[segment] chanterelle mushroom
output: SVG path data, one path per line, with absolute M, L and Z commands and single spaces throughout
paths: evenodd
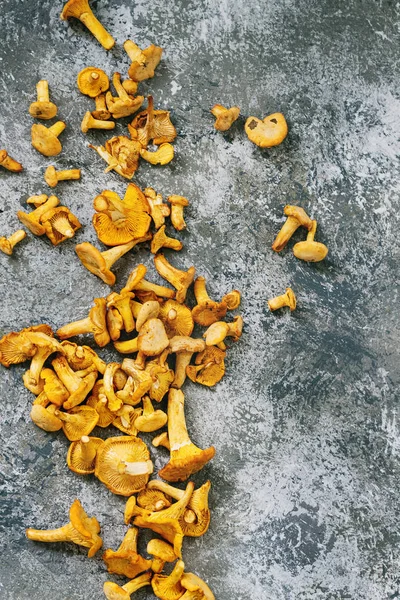
M 187 291 L 193 281 L 195 274 L 195 267 L 191 267 L 185 272 L 176 268 L 170 263 L 168 261 L 163 254 L 159 253 L 154 258 L 154 264 L 159 274 L 176 288 L 177 291 L 176 296 L 176 301 L 180 303 L 184 302 L 186 297 Z
M 94 298 L 94 306 L 90 311 L 88 317 L 79 321 L 73 322 L 62 327 L 57 331 L 57 335 L 60 339 L 64 340 L 79 334 L 89 333 L 93 333 L 97 345 L 101 347 L 105 346 L 109 343 L 110 339 L 107 328 L 106 321 L 106 298 Z
M 166 334 L 164 326 L 161 320 L 157 318 L 151 318 L 144 323 L 140 330 L 138 337 L 138 350 L 147 356 L 155 356 L 160 354 L 169 344 L 169 340 Z
M 7 238 L 0 235 L 0 251 L 10 256 L 13 254 L 13 250 L 16 245 L 26 237 L 26 232 L 20 229 L 15 232 Z
M 95 120 L 102 120 L 106 121 L 110 119 L 111 115 L 106 106 L 105 93 L 102 93 L 94 98 L 95 102 L 95 110 L 91 112 L 92 115 Z
M 37 94 L 37 101 L 32 103 L 29 108 L 29 112 L 32 117 L 40 119 L 47 120 L 51 119 L 56 116 L 57 112 L 57 106 L 52 102 L 50 102 L 49 95 L 49 88 L 47 80 L 41 80 L 36 84 Z
M 135 526 L 128 529 L 128 530 L 122 542 L 116 551 L 109 549 L 105 551 L 102 557 L 107 567 L 108 572 L 122 575 L 128 578 L 134 578 L 140 573 L 151 568 L 152 561 L 144 558 L 137 552 L 137 544 L 138 530 Z
M 170 461 L 159 471 L 159 475 L 164 479 L 171 482 L 184 481 L 192 474 L 203 468 L 205 464 L 211 460 L 215 454 L 215 448 L 211 446 L 205 450 L 202 450 L 193 444 L 190 439 L 187 431 L 184 413 L 184 396 L 181 390 L 177 389 L 171 388 L 169 392 L 168 401 L 168 434 L 171 448 L 170 457 Z
M 57 171 L 54 166 L 49 166 L 46 170 L 44 176 L 45 181 L 49 186 L 53 188 L 57 185 L 59 181 L 70 180 L 79 180 L 81 176 L 81 169 L 72 169 Z
M 133 97 L 128 94 L 121 83 L 121 78 L 120 73 L 114 73 L 113 78 L 113 85 L 118 95 L 117 99 L 112 96 L 111 92 L 107 92 L 106 97 L 107 108 L 115 119 L 129 116 L 135 113 L 140 108 L 145 98 L 142 96 Z
M 58 136 L 65 130 L 66 125 L 63 121 L 59 121 L 47 128 L 46 126 L 39 124 L 32 125 L 31 132 L 31 136 L 32 146 L 42 154 L 47 157 L 58 155 L 62 150 L 62 146 L 58 138 Z
M 174 157 L 174 147 L 169 143 L 162 143 L 156 150 L 151 152 L 143 148 L 140 152 L 141 157 L 148 162 L 153 165 L 165 165 L 172 161 Z
M 105 92 L 109 89 L 109 79 L 105 72 L 101 69 L 89 66 L 79 72 L 77 78 L 77 84 L 81 93 L 90 97 L 94 98 Z
M 105 442 L 100 438 L 94 437 L 82 436 L 80 440 L 72 442 L 69 447 L 67 455 L 67 463 L 69 468 L 77 474 L 90 474 L 94 473 L 95 467 L 95 459 L 98 448 Z
M 240 114 L 240 108 L 236 106 L 229 108 L 224 107 L 224 105 L 216 104 L 212 107 L 211 112 L 216 118 L 214 125 L 215 129 L 219 131 L 227 131 L 231 126 L 238 118 Z
M 101 120 L 94 118 L 91 112 L 87 111 L 84 116 L 81 125 L 81 131 L 86 134 L 90 129 L 111 130 L 115 128 L 115 121 Z M 91 147 L 95 147 L 90 145 L 89 145 Z
M 194 574 L 189 572 L 183 574 L 181 579 L 181 583 L 184 588 L 190 591 L 193 591 L 200 588 L 204 595 L 204 600 L 215 600 L 215 597 L 208 585 L 204 582 L 201 578 Z
M 145 586 L 150 585 L 150 581 L 152 576 L 152 572 L 147 572 L 133 579 L 124 585 L 122 587 L 113 582 L 108 581 L 104 583 L 103 589 L 107 600 L 130 600 L 132 594 L 141 588 Z
M 185 197 L 177 195 L 172 195 L 167 198 L 167 200 L 171 205 L 171 222 L 175 229 L 179 231 L 187 227 L 183 215 L 184 208 L 189 205 L 189 201 Z
M 190 337 L 182 336 L 176 336 L 170 339 L 170 349 L 172 353 L 176 353 L 175 376 L 172 387 L 177 388 L 181 388 L 186 378 L 186 369 L 189 364 L 193 354 L 196 352 L 202 352 L 205 348 L 205 342 L 201 339 L 194 339 Z
M 102 158 L 107 162 L 108 166 L 105 171 L 115 170 L 119 175 L 131 180 L 138 167 L 140 156 L 141 144 L 136 140 L 132 140 L 125 136 L 116 136 L 107 141 L 105 146 L 95 146 L 90 144 L 89 147 L 95 149 Z
M 132 62 L 128 72 L 129 78 L 136 82 L 139 82 L 153 77 L 156 69 L 161 59 L 162 53 L 162 48 L 159 47 L 152 44 L 147 48 L 142 51 L 135 43 L 128 39 L 124 44 L 124 48 L 129 57 Z
M 206 289 L 206 281 L 204 277 L 200 276 L 196 278 L 194 285 L 194 292 L 197 304 L 192 310 L 192 315 L 195 322 L 203 326 L 208 326 L 215 322 L 220 320 L 225 317 L 228 309 L 226 304 L 224 301 L 218 302 L 213 301 L 209 296 Z
M 99 420 L 99 416 L 94 408 L 85 405 L 83 406 L 78 406 L 74 408 L 69 412 L 62 412 L 58 410 L 55 411 L 54 415 L 63 422 L 62 428 L 67 438 L 71 441 L 78 441 L 84 436 L 89 436 Z
M 284 208 L 284 214 L 288 217 L 274 241 L 272 245 L 272 249 L 277 252 L 280 252 L 286 245 L 297 229 L 301 226 L 305 227 L 309 232 L 312 227 L 312 221 L 303 208 L 297 206 L 287 205 Z
M 312 226 L 308 233 L 306 241 L 298 242 L 293 248 L 293 252 L 296 257 L 304 261 L 311 262 L 317 262 L 321 261 L 325 258 L 328 253 L 328 247 L 322 243 L 314 241 L 317 225 L 317 220 L 312 221 Z
M 187 306 L 171 299 L 168 300 L 161 306 L 160 311 L 159 318 L 163 321 L 168 337 L 171 338 L 175 336 L 189 336 L 193 333 L 194 323 L 191 311 Z
M 99 535 L 100 529 L 99 523 L 95 517 L 88 517 L 79 500 L 77 498 L 71 506 L 69 512 L 70 522 L 59 529 L 51 530 L 36 530 L 30 528 L 26 530 L 26 535 L 28 539 L 42 542 L 71 542 L 80 545 L 89 549 L 88 553 L 88 557 L 93 557 L 102 546 L 102 540 Z
M 147 548 L 147 553 L 155 557 L 152 562 L 151 568 L 154 573 L 160 573 L 163 569 L 165 562 L 174 562 L 177 557 L 172 546 L 163 540 L 157 539 L 153 539 L 148 542 Z
M 228 323 L 221 321 L 212 324 L 206 331 L 203 335 L 206 341 L 206 346 L 211 346 L 216 345 L 224 341 L 227 336 L 232 336 L 233 341 L 237 341 L 241 337 L 242 333 L 243 325 L 243 320 L 241 316 L 234 317 L 233 323 Z
M 81 224 L 75 215 L 65 206 L 61 206 L 53 209 L 51 209 L 44 214 L 41 219 L 41 223 L 45 229 L 45 233 L 50 240 L 55 245 L 57 245 L 68 239 L 72 238 L 77 230 L 81 227 Z
M 46 231 L 45 227 L 41 224 L 42 217 L 50 210 L 58 206 L 60 202 L 56 196 L 50 196 L 45 202 L 40 204 L 36 209 L 29 213 L 25 213 L 24 211 L 18 211 L 17 214 L 18 219 L 35 235 L 44 235 Z
M 110 35 L 94 15 L 89 5 L 88 0 L 69 0 L 64 6 L 60 16 L 61 20 L 66 20 L 72 17 L 79 19 L 89 30 L 104 48 L 108 50 L 114 46 L 115 42 L 114 38 Z
M 271 311 L 274 311 L 283 307 L 288 306 L 290 309 L 290 311 L 294 311 L 296 307 L 296 296 L 291 288 L 287 288 L 285 294 L 278 296 L 268 300 L 268 305 Z
M 114 285 L 116 278 L 115 274 L 111 272 L 111 268 L 115 262 L 130 250 L 138 243 L 144 239 L 140 238 L 129 242 L 109 249 L 108 251 L 101 252 L 88 242 L 84 242 L 76 246 L 75 250 L 84 267 L 104 281 L 107 285 Z
M 288 132 L 288 127 L 284 115 L 281 113 L 274 113 L 269 115 L 262 120 L 252 116 L 248 118 L 245 124 L 245 131 L 248 137 L 253 143 L 262 148 L 267 148 L 279 145 L 286 137 Z
M 5 149 L 1 149 L 3 150 L 0 150 L 0 166 L 1 166 L 6 169 L 13 172 L 20 172 L 24 169 L 23 168 L 22 164 L 17 161 L 10 156 L 9 155 Z
M 167 415 L 164 411 L 160 410 L 155 410 L 149 397 L 145 395 L 142 400 L 143 404 L 143 411 L 142 415 L 137 418 L 135 422 L 135 425 L 138 431 L 145 432 L 152 432 L 157 430 L 161 428 L 166 424 L 167 420 Z
M 186 367 L 186 374 L 192 381 L 209 387 L 213 386 L 221 380 L 225 373 L 225 365 L 224 361 L 226 352 L 215 346 L 207 346 L 205 350 L 197 355 L 195 361 L 196 365 L 190 365 Z
M 169 111 L 163 110 L 154 110 L 152 96 L 148 96 L 148 105 L 147 109 L 139 113 L 128 126 L 132 139 L 137 139 L 141 144 L 146 149 L 151 140 L 156 145 L 173 142 L 177 134 L 176 130 L 170 119 L 170 115 Z
M 155 595 L 162 600 L 179 600 L 183 595 L 185 591 L 180 582 L 185 566 L 183 560 L 178 560 L 173 570 L 170 575 L 155 574 L 152 579 L 151 584 Z

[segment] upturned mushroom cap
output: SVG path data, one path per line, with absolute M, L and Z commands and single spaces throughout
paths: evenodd
M 135 423 L 137 418 L 141 416 L 142 412 L 142 408 L 134 408 L 130 405 L 124 404 L 119 411 L 117 411 L 118 416 L 114 418 L 112 422 L 113 426 L 130 436 L 136 436 L 138 432 Z
M 173 570 L 170 575 L 155 574 L 152 579 L 151 584 L 155 595 L 162 600 L 179 600 L 185 592 L 185 590 L 181 584 L 180 580 L 183 574 L 185 565 L 182 560 L 178 560 Z
M 165 110 L 153 110 L 153 99 L 150 95 L 148 98 L 148 108 L 137 115 L 128 127 L 130 133 L 136 135 L 143 148 L 147 148 L 151 140 L 156 145 L 173 142 L 177 134 L 176 130 L 170 119 L 170 112 Z
M 205 350 L 197 355 L 195 361 L 196 365 L 189 365 L 186 369 L 187 376 L 193 381 L 205 386 L 212 387 L 221 380 L 225 373 L 225 365 L 224 361 L 226 353 L 222 350 L 215 346 L 208 346 Z
M 134 527 L 128 528 L 128 530 L 122 542 L 117 550 L 107 549 L 102 556 L 103 560 L 106 564 L 108 572 L 122 575 L 128 578 L 134 578 L 140 573 L 148 569 L 150 569 L 152 560 L 145 559 L 139 554 L 137 552 L 137 544 L 138 530 Z
M 307 236 L 307 240 L 302 242 L 298 242 L 293 248 L 293 252 L 296 257 L 302 260 L 309 262 L 317 262 L 321 261 L 325 258 L 328 253 L 328 248 L 323 244 L 314 240 L 315 235 L 317 226 L 317 221 L 313 220 L 311 227 Z
M 174 379 L 174 371 L 167 366 L 169 365 L 161 365 L 156 361 L 151 361 L 146 364 L 146 370 L 150 375 L 153 382 L 148 392 L 151 399 L 155 401 L 160 402 L 168 391 L 171 384 Z
M 57 245 L 66 240 L 72 238 L 77 230 L 81 228 L 81 224 L 77 218 L 68 208 L 63 206 L 48 210 L 41 219 L 41 222 L 45 229 L 45 232 L 47 236 L 54 245 Z
M 109 89 L 109 79 L 104 71 L 96 67 L 92 67 L 88 66 L 79 72 L 77 78 L 77 84 L 81 93 L 90 97 L 94 98 Z
M 240 291 L 236 290 L 233 290 L 227 294 L 223 296 L 222 300 L 226 305 L 228 310 L 231 311 L 236 309 L 239 307 L 241 300 L 241 295 Z
M 80 440 L 72 442 L 69 447 L 67 455 L 67 464 L 70 469 L 71 470 L 76 473 L 85 475 L 94 473 L 95 465 L 95 459 L 98 448 L 105 442 L 101 438 L 93 437 L 83 436 Z
M 231 126 L 238 118 L 240 114 L 240 108 L 236 106 L 229 108 L 227 108 L 219 104 L 217 104 L 212 107 L 211 112 L 216 118 L 214 125 L 215 129 L 219 131 L 227 131 Z
M 190 336 L 193 331 L 194 323 L 191 311 L 186 305 L 178 303 L 174 300 L 167 300 L 161 307 L 159 317 L 163 322 L 168 337 L 171 338 L 175 336 Z
M 155 70 L 159 63 L 163 52 L 162 48 L 152 44 L 141 52 L 140 60 L 132 62 L 132 63 L 128 71 L 129 76 L 133 81 L 138 82 L 154 77 Z
M 107 365 L 97 354 L 93 349 L 86 345 L 82 346 L 66 340 L 61 343 L 61 345 L 65 353 L 65 355 L 69 364 L 74 371 L 80 371 L 86 369 L 94 364 L 99 372 L 103 374 Z
M 95 230 L 100 241 L 109 246 L 115 246 L 127 243 L 133 240 L 143 238 L 149 239 L 151 236 L 147 237 L 152 218 L 146 213 L 127 209 L 125 218 L 114 220 L 106 214 L 102 212 L 95 213 L 92 218 L 92 222 Z
M 116 494 L 126 496 L 130 496 L 144 488 L 153 469 L 148 449 L 145 443 L 137 437 L 131 436 L 109 437 L 100 448 L 97 454 L 95 472 L 96 477 L 106 485 L 110 491 Z
M 49 157 L 58 155 L 62 150 L 62 146 L 58 138 L 54 133 L 52 129 L 40 124 L 34 124 L 31 129 L 31 133 L 32 143 L 33 147 L 37 150 L 42 154 Z
M 63 422 L 54 415 L 54 410 L 51 410 L 39 404 L 33 404 L 30 415 L 32 420 L 37 426 L 46 431 L 51 432 L 58 431 L 62 428 Z
M 96 425 L 99 419 L 99 415 L 94 408 L 84 405 L 86 406 L 78 406 L 73 408 L 67 413 L 56 411 L 55 414 L 63 423 L 62 427 L 65 435 L 71 441 L 76 441 L 80 440 L 82 436 L 88 436 Z
M 144 323 L 140 330 L 138 337 L 138 350 L 147 356 L 155 356 L 160 354 L 170 344 L 162 321 L 157 318 L 151 318 Z
M 152 490 L 147 487 L 137 495 L 137 504 L 141 507 L 148 511 L 152 512 L 156 512 L 164 509 L 169 507 L 172 503 L 171 498 L 159 490 Z M 171 548 L 172 552 L 174 550 Z
M 281 113 L 274 113 L 261 120 L 255 117 L 250 116 L 245 123 L 245 131 L 248 137 L 253 143 L 262 148 L 267 148 L 279 145 L 286 137 L 288 132 L 288 127 L 284 115 Z
M 37 350 L 36 346 L 25 336 L 23 332 L 10 332 L 2 337 L 0 341 L 0 362 L 3 366 L 8 367 L 12 364 L 18 364 L 26 361 L 33 357 Z
M 188 572 L 184 573 L 181 579 L 181 583 L 184 588 L 190 591 L 197 589 L 195 588 L 200 588 L 204 595 L 205 600 L 215 600 L 215 597 L 208 585 L 199 577 L 192 573 Z

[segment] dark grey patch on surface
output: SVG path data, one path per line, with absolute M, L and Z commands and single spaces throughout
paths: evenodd
M 183 557 L 188 568 L 208 581 L 218 600 L 382 600 L 399 597 L 399 548 L 400 426 L 398 414 L 399 360 L 399 194 L 399 4 L 388 0 L 246 2 L 239 0 L 164 3 L 122 0 L 93 2 L 95 13 L 117 39 L 117 46 L 107 54 L 78 21 L 60 22 L 61 3 L 2 0 L 0 14 L 0 144 L 26 166 L 19 176 L 0 170 L 0 235 L 9 234 L 20 226 L 15 215 L 30 194 L 49 191 L 42 178 L 46 165 L 83 168 L 82 181 L 61 183 L 54 191 L 84 224 L 74 239 L 56 248 L 29 233 L 11 258 L 0 255 L 0 334 L 43 321 L 55 327 L 87 315 L 93 297 L 107 295 L 108 287 L 81 267 L 73 251 L 76 242 L 97 241 L 91 222 L 93 197 L 106 187 L 123 194 L 127 182 L 117 175 L 103 173 L 104 163 L 86 144 L 103 142 L 109 136 L 100 132 L 81 135 L 78 124 L 93 102 L 79 94 L 74 81 L 79 70 L 90 64 L 125 74 L 129 64 L 121 45 L 129 37 L 142 46 L 154 42 L 166 49 L 155 78 L 140 85 L 140 92 L 154 94 L 156 107 L 171 109 L 178 132 L 175 161 L 162 169 L 141 164 L 135 180 L 143 187 L 151 185 L 165 196 L 178 193 L 190 198 L 183 252 L 169 258 L 180 267 L 194 266 L 208 279 L 211 296 L 220 297 L 234 287 L 243 290 L 244 336 L 228 353 L 227 376 L 213 391 L 186 383 L 188 429 L 196 444 L 217 446 L 217 457 L 195 478 L 196 484 L 212 479 L 210 531 L 202 538 L 184 540 Z M 23 366 L 1 371 L 1 534 L 0 595 L 3 600 L 100 600 L 107 575 L 100 556 L 88 560 L 85 551 L 67 544 L 41 545 L 25 540 L 25 527 L 57 527 L 66 521 L 69 506 L 76 496 L 101 521 L 105 547 L 116 548 L 123 536 L 123 499 L 111 495 L 96 479 L 77 477 L 65 465 L 68 443 L 61 434 L 46 434 L 29 421 L 32 396 L 22 385 Z M 296 260 L 290 246 L 277 256 L 269 248 L 283 221 L 282 210 L 286 202 L 302 205 L 318 223 L 317 239 L 329 245 L 325 262 L 311 266 Z M 68 127 L 62 135 L 63 154 L 48 161 L 30 146 L 31 119 L 27 111 L 39 78 L 49 79 L 51 95 Z M 281 110 L 288 119 L 289 135 L 281 146 L 266 151 L 253 146 L 242 131 L 245 116 L 262 117 Z M 216 103 L 241 106 L 242 117 L 226 135 L 215 132 L 209 108 Z M 139 260 L 154 274 L 148 248 L 137 249 L 118 262 L 116 290 Z M 298 296 L 298 310 L 271 315 L 265 302 L 291 285 Z M 153 453 L 157 470 L 166 463 L 166 452 Z M 147 588 L 136 593 L 138 600 L 152 597 Z M 100 351 L 105 360 L 115 360 L 114 351 Z M 117 123 L 116 134 L 125 132 L 125 121 Z

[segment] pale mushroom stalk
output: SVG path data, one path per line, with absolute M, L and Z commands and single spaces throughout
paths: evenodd
M 170 216 L 172 224 L 175 229 L 179 231 L 186 228 L 186 224 L 184 218 L 184 208 L 189 205 L 189 201 L 185 197 L 177 195 L 172 195 L 167 198 L 167 200 L 171 205 L 171 212 Z
M 14 247 L 21 241 L 26 237 L 26 232 L 23 230 L 18 230 L 7 238 L 3 237 L 0 237 L 0 251 L 10 256 L 12 255 Z
M 79 19 L 87 28 L 105 49 L 108 50 L 114 46 L 115 42 L 114 38 L 110 35 L 93 13 L 89 5 L 87 0 L 69 0 L 65 5 L 61 13 L 60 17 L 62 20 L 66 20 L 71 17 Z
M 19 172 L 23 170 L 23 168 L 22 164 L 17 161 L 10 156 L 9 155 L 6 150 L 2 149 L 4 150 L 0 150 L 0 165 L 10 171 L 15 172 Z
M 57 331 L 57 335 L 62 339 L 67 339 L 73 337 L 77 335 L 89 333 L 93 330 L 92 318 L 88 317 L 83 319 L 70 323 L 62 327 Z
M 302 207 L 287 205 L 284 208 L 284 213 L 288 218 L 277 235 L 272 245 L 272 249 L 277 252 L 280 252 L 287 244 L 295 232 L 300 226 L 304 226 L 309 232 L 312 226 L 312 221 Z
M 71 523 L 67 524 L 57 529 L 47 530 L 43 530 L 27 529 L 26 534 L 29 539 L 34 541 L 47 542 L 66 542 L 71 541 L 74 535 L 75 531 Z
M 172 289 L 156 284 L 150 282 L 144 279 L 143 279 L 135 286 L 134 290 L 149 291 L 154 292 L 158 296 L 171 299 L 175 298 L 175 293 Z
M 123 45 L 125 51 L 132 62 L 137 62 L 143 64 L 145 63 L 145 57 L 143 53 L 140 49 L 134 42 L 130 40 L 126 40 Z
M 192 265 L 186 272 L 178 269 L 168 262 L 164 255 L 160 253 L 154 257 L 154 264 L 159 274 L 177 289 L 176 298 L 177 302 L 183 303 L 186 297 L 187 291 L 193 281 L 195 274 L 195 269 Z
M 38 102 L 49 102 L 50 99 L 49 94 L 49 88 L 48 81 L 46 80 L 41 80 L 37 83 L 36 87 L 37 91 L 37 98 Z
M 120 474 L 134 475 L 142 475 L 151 474 L 153 471 L 153 465 L 152 461 L 132 462 L 123 461 L 121 460 L 118 465 L 118 470 Z
M 176 354 L 175 373 L 174 379 L 171 385 L 174 388 L 181 388 L 186 379 L 186 368 L 190 363 L 193 353 L 192 351 L 182 351 Z
M 54 166 L 50 166 L 45 170 L 44 178 L 47 184 L 51 187 L 55 187 L 59 181 L 70 180 L 79 180 L 81 176 L 81 169 L 72 169 L 57 171 Z
M 90 112 L 91 111 L 87 111 L 84 116 L 81 125 L 81 131 L 86 134 L 90 129 L 107 130 L 111 130 L 115 128 L 115 122 L 111 121 L 103 120 L 94 118 Z M 99 153 L 101 155 L 98 149 L 95 148 Z M 88 145 L 92 148 L 94 146 Z
M 286 306 L 288 306 L 292 312 L 296 307 L 296 298 L 294 293 L 291 288 L 287 288 L 285 294 L 278 296 L 268 300 L 268 305 L 271 311 L 274 311 Z
M 105 93 L 102 93 L 95 97 L 95 110 L 91 113 L 94 119 L 99 120 L 107 121 L 111 115 L 107 108 L 106 104 L 106 100 Z
M 59 137 L 60 134 L 65 130 L 66 126 L 65 122 L 61 121 L 58 121 L 47 129 L 53 133 L 55 137 Z
M 90 436 L 82 436 L 80 442 L 81 442 L 80 447 L 80 451 L 82 458 L 84 462 L 91 463 L 94 459 L 96 455 L 97 450 L 96 446 L 90 443 Z

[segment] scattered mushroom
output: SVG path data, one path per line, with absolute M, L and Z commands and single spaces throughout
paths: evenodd
M 282 113 L 274 113 L 269 115 L 262 120 L 251 116 L 246 120 L 245 127 L 245 131 L 248 137 L 253 143 L 262 148 L 267 148 L 279 145 L 286 138 L 288 131 L 287 121 Z
M 111 130 L 115 128 L 115 121 L 109 121 L 105 120 L 97 119 L 93 117 L 91 112 L 87 111 L 84 116 L 81 125 L 81 131 L 86 134 L 90 129 Z
M 94 306 L 90 311 L 88 317 L 79 321 L 70 323 L 58 329 L 57 336 L 62 340 L 64 340 L 74 336 L 86 333 L 93 333 L 95 341 L 99 347 L 105 346 L 110 342 L 110 337 L 107 330 L 106 319 L 106 300 L 103 298 L 94 298 Z
M 154 110 L 153 101 L 153 97 L 148 95 L 148 108 L 135 116 L 128 128 L 130 132 L 132 139 L 137 139 L 141 144 L 143 148 L 147 148 L 151 141 L 156 145 L 160 145 L 163 143 L 169 143 L 173 142 L 177 134 L 176 130 L 170 119 L 170 112 L 165 110 Z
M 268 300 L 268 305 L 271 311 L 274 311 L 286 306 L 290 308 L 290 311 L 294 311 L 296 307 L 296 296 L 291 288 L 287 288 L 285 294 L 278 296 Z
M 50 102 L 48 80 L 41 80 L 36 84 L 37 94 L 37 101 L 32 103 L 29 108 L 29 112 L 32 117 L 40 119 L 47 120 L 51 119 L 57 115 L 57 106 L 52 102 Z
M 106 97 L 106 101 L 107 107 L 111 114 L 116 119 L 129 116 L 135 113 L 141 106 L 144 100 L 143 96 L 132 97 L 127 92 L 121 83 L 121 77 L 119 73 L 114 73 L 113 78 L 113 85 L 119 97 L 114 98 L 110 92 L 107 92 Z
M 165 165 L 172 161 L 174 157 L 174 147 L 169 143 L 162 143 L 157 149 L 156 151 L 151 152 L 145 149 L 144 148 L 140 150 L 140 156 L 149 163 L 153 165 Z
M 141 146 L 139 142 L 130 139 L 125 136 L 116 136 L 107 141 L 105 146 L 94 146 L 90 144 L 89 146 L 98 152 L 99 155 L 107 162 L 108 166 L 105 171 L 115 170 L 120 175 L 131 180 L 138 167 L 139 163 Z
M 28 198 L 26 201 L 27 204 L 33 204 L 36 208 L 42 205 L 48 200 L 48 196 L 45 194 L 41 194 L 39 195 L 34 195 Z
M 227 108 L 219 104 L 216 104 L 212 107 L 211 112 L 216 118 L 214 125 L 215 129 L 219 131 L 227 131 L 238 118 L 240 114 L 240 108 L 236 106 L 230 107 L 232 108 Z
M 99 523 L 95 517 L 88 517 L 79 500 L 77 498 L 71 506 L 69 512 L 70 522 L 59 529 L 49 530 L 36 530 L 30 528 L 26 530 L 26 535 L 28 539 L 42 542 L 72 542 L 78 545 L 88 548 L 88 557 L 93 557 L 102 546 L 102 538 L 98 535 L 100 532 L 100 527 Z
M 150 213 L 154 223 L 155 228 L 158 229 L 165 223 L 165 217 L 170 215 L 171 211 L 169 206 L 163 203 L 162 195 L 156 193 L 155 189 L 148 187 L 150 188 L 145 188 L 144 192 L 150 208 Z
M 152 576 L 151 571 L 138 576 L 122 586 L 118 586 L 116 583 L 108 581 L 104 583 L 103 589 L 107 600 L 130 600 L 132 594 L 141 588 L 145 586 L 150 585 L 150 581 Z
M 10 256 L 13 254 L 14 247 L 26 237 L 26 232 L 21 229 L 13 233 L 7 238 L 0 235 L 0 251 Z
M 227 305 L 227 309 L 230 311 L 237 309 L 240 305 L 241 299 L 241 293 L 237 290 L 233 290 L 227 294 L 223 296 L 222 301 L 223 302 Z
M 168 450 L 170 450 L 170 445 L 169 441 L 168 434 L 167 432 L 164 432 L 152 439 L 152 444 L 155 448 L 160 446 L 164 447 Z
M 183 245 L 180 241 L 174 238 L 169 237 L 165 232 L 165 225 L 163 225 L 154 235 L 152 239 L 150 249 L 153 254 L 155 254 L 162 248 L 167 248 L 172 249 L 178 251 L 182 249 Z
M 32 146 L 43 155 L 48 157 L 58 155 L 62 150 L 62 146 L 58 138 L 58 136 L 65 130 L 66 125 L 63 121 L 59 121 L 47 128 L 46 126 L 39 124 L 32 125 L 31 134 Z
M 138 553 L 137 548 L 138 529 L 135 527 L 128 528 L 128 530 L 122 542 L 116 551 L 109 549 L 105 551 L 102 557 L 107 567 L 108 572 L 124 576 L 131 579 L 137 576 L 138 574 L 151 568 L 152 561 L 144 558 Z
M 207 346 L 205 350 L 197 355 L 195 361 L 195 365 L 190 365 L 186 367 L 186 374 L 192 381 L 209 387 L 213 386 L 221 380 L 225 373 L 225 365 L 224 361 L 226 352 L 215 346 Z
M 287 217 L 286 221 L 272 244 L 272 249 L 277 252 L 280 252 L 286 245 L 297 229 L 301 226 L 305 227 L 309 231 L 311 230 L 313 222 L 306 213 L 303 208 L 297 206 L 287 205 L 284 208 L 284 213 Z
M 95 98 L 109 89 L 109 79 L 105 72 L 101 69 L 89 66 L 79 72 L 77 78 L 77 84 L 81 93 L 90 97 Z
M 61 206 L 47 211 L 41 218 L 41 223 L 45 229 L 45 233 L 50 240 L 55 245 L 57 245 L 64 241 L 73 237 L 75 233 L 81 226 L 81 224 L 77 218 L 67 207 Z
M 85 475 L 94 473 L 95 467 L 95 459 L 98 448 L 105 442 L 101 438 L 84 436 L 83 436 L 77 441 L 72 442 L 69 447 L 67 455 L 67 464 L 70 469 L 71 470 L 76 473 Z
M 104 281 L 107 284 L 111 286 L 115 284 L 116 278 L 115 274 L 111 270 L 112 265 L 118 260 L 138 243 L 148 238 L 140 238 L 118 246 L 113 247 L 108 250 L 101 252 L 88 242 L 84 242 L 76 246 L 75 250 L 84 267 Z
M 309 262 L 317 262 L 321 261 L 325 258 L 328 253 L 328 247 L 322 243 L 318 242 L 317 243 L 314 239 L 317 227 L 317 220 L 312 220 L 312 226 L 308 233 L 306 241 L 298 242 L 293 248 L 293 252 L 295 256 L 301 260 Z
M 21 172 L 23 169 L 23 165 L 11 157 L 10 157 L 8 153 L 5 149 L 1 149 L 3 150 L 0 150 L 0 166 L 1 166 L 6 169 L 13 172 Z
M 153 77 L 156 69 L 161 59 L 162 53 L 162 48 L 159 47 L 152 44 L 142 51 L 135 43 L 130 40 L 124 42 L 124 48 L 129 57 L 132 62 L 129 68 L 128 72 L 130 79 L 136 82 L 139 82 Z
M 72 17 L 80 20 L 89 30 L 93 35 L 106 50 L 110 49 L 114 46 L 115 42 L 114 38 L 110 35 L 99 21 L 94 15 L 89 5 L 88 0 L 69 0 L 64 6 L 60 16 L 61 20 L 66 20 Z
M 57 171 L 54 166 L 48 166 L 45 172 L 44 177 L 47 184 L 52 188 L 56 187 L 59 181 L 70 180 L 79 180 L 81 176 L 81 169 L 71 169 L 67 170 Z
M 33 404 L 31 411 L 30 416 L 33 422 L 39 427 L 44 430 L 48 432 L 52 432 L 59 431 L 62 427 L 62 422 L 59 418 L 55 416 L 56 406 L 52 405 L 49 407 L 45 407 L 39 404 Z
M 39 236 L 44 235 L 46 231 L 44 226 L 40 223 L 43 216 L 48 211 L 58 206 L 60 202 L 56 196 L 50 196 L 45 202 L 39 205 L 36 209 L 29 213 L 26 213 L 22 211 L 18 211 L 17 214 L 18 219 L 34 234 Z
M 189 201 L 182 196 L 172 195 L 167 198 L 167 200 L 171 205 L 171 222 L 175 229 L 179 231 L 186 228 L 186 224 L 184 220 L 183 212 L 184 208 L 189 205 Z
M 207 346 L 211 346 L 216 345 L 224 341 L 227 336 L 232 336 L 233 341 L 237 341 L 241 337 L 242 333 L 243 324 L 243 320 L 241 316 L 234 317 L 233 323 L 228 323 L 221 321 L 212 324 L 203 335 L 205 339 Z
M 176 294 L 176 301 L 180 303 L 184 302 L 186 297 L 187 291 L 193 281 L 195 273 L 195 267 L 191 267 L 185 272 L 173 267 L 161 252 L 154 257 L 154 264 L 159 274 L 170 283 L 174 286 L 177 291 Z

